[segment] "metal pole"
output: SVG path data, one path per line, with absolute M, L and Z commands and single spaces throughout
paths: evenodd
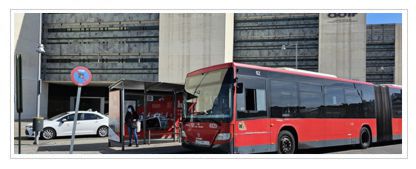
M 18 113 L 18 154 L 21 154 L 21 113 Z
M 39 52 L 38 55 L 38 84 L 37 107 L 37 112 L 36 117 L 39 118 L 40 116 L 40 99 L 42 91 L 41 92 L 42 88 L 41 71 L 41 52 Z M 42 13 L 39 13 L 40 17 L 39 24 L 40 24 L 39 29 L 39 45 L 41 44 L 42 34 Z M 36 144 L 37 145 L 39 141 L 39 132 L 35 132 L 35 140 L 34 144 Z
M 176 120 L 177 100 L 176 93 L 174 90 L 173 95 L 173 140 L 175 143 L 176 139 Z
M 16 89 L 15 87 L 16 93 L 16 110 L 18 114 L 18 154 L 21 154 L 21 114 L 23 110 L 22 103 L 22 70 L 21 63 L 22 59 L 20 54 L 18 55 L 17 56 L 15 66 L 15 75 Z
M 295 51 L 296 49 L 295 54 L 296 52 L 295 57 L 295 66 L 297 70 L 298 68 L 298 42 L 296 42 L 295 47 L 296 48 Z
M 122 121 L 120 130 L 121 130 L 120 136 L 122 147 L 122 151 L 126 150 L 125 149 L 125 142 L 124 138 L 125 130 L 124 132 L 125 124 L 125 120 L 124 122 L 125 114 L 124 116 L 125 108 L 124 110 L 125 102 L 125 94 L 124 81 L 122 85 L 121 96 L 121 114 L 120 112 L 121 116 L 120 117 Z
M 77 92 L 76 104 L 74 117 L 73 124 L 72 135 L 71 137 L 70 152 L 68 153 L 73 154 L 74 147 L 75 135 L 77 122 L 78 116 L 79 104 L 80 100 L 81 90 L 82 87 L 79 86 Z
M 147 117 L 147 97 L 146 86 L 145 84 L 144 91 L 144 102 L 143 100 L 144 111 L 143 126 L 144 144 L 148 143 L 147 142 L 146 138 L 146 134 L 147 126 L 146 128 L 147 122 L 146 123 Z
M 179 135 L 178 142 L 181 143 L 182 143 L 182 132 L 183 128 L 182 130 L 183 126 L 183 124 L 181 121 L 179 124 Z
M 180 134 L 180 142 L 182 142 L 182 138 L 183 134 L 182 136 L 183 126 L 183 120 L 186 116 L 187 112 L 187 102 L 186 104 L 187 98 L 187 93 L 184 91 L 182 95 L 182 112 L 181 117 L 182 121 L 180 123 L 180 129 L 179 134 L 180 132 L 179 136 Z
M 230 146 L 230 154 L 234 154 L 235 153 L 234 150 L 235 137 L 234 139 L 235 135 L 235 126 L 236 125 L 232 124 L 232 136 L 231 134 L 232 140 Z

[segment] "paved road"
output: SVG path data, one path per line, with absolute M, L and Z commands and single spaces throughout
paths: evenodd
M 203 154 L 208 154 L 214 152 L 195 152 L 182 148 L 178 142 L 172 142 L 172 141 L 160 143 L 155 142 L 150 145 L 141 145 L 138 147 L 126 147 L 125 151 L 121 151 L 121 147 L 108 147 L 108 143 L 107 138 L 102 138 L 94 136 L 84 136 L 80 137 L 76 137 L 74 153 L 83 154 L 196 154 L 194 153 Z M 326 148 L 303 150 L 296 153 L 302 154 L 322 154 L 326 153 L 333 154 L 402 154 L 402 146 L 401 142 L 390 142 L 392 143 L 376 144 L 367 149 L 359 149 L 353 146 L 345 146 Z M 33 145 L 33 139 L 25 137 L 23 137 L 22 144 L 22 153 L 27 154 L 67 154 L 69 150 L 70 137 L 63 137 L 52 140 L 40 140 L 40 145 Z M 17 152 L 17 130 L 15 133 L 15 144 L 14 148 L 16 154 Z

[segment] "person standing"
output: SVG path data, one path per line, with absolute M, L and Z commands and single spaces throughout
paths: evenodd
M 134 135 L 134 137 L 135 143 L 137 148 L 138 146 L 138 142 L 137 127 L 138 115 L 135 111 L 133 106 L 129 105 L 127 111 L 127 113 L 125 117 L 125 121 L 128 129 L 129 139 L 129 145 L 127 146 L 132 146 L 132 135 Z

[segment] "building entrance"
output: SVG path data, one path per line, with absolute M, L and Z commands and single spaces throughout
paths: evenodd
M 88 110 L 95 111 L 102 113 L 106 113 L 104 111 L 105 98 L 103 97 L 81 97 L 80 100 L 79 110 L 84 111 Z M 77 97 L 71 96 L 70 99 L 70 110 L 73 111 L 75 110 L 76 98 Z

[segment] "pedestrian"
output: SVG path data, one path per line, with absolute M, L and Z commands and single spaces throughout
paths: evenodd
M 125 121 L 128 129 L 129 139 L 129 145 L 127 146 L 132 146 L 132 135 L 134 135 L 134 137 L 135 143 L 137 148 L 138 146 L 138 142 L 137 127 L 138 115 L 135 111 L 133 106 L 129 105 L 127 111 L 127 113 L 125 117 Z

